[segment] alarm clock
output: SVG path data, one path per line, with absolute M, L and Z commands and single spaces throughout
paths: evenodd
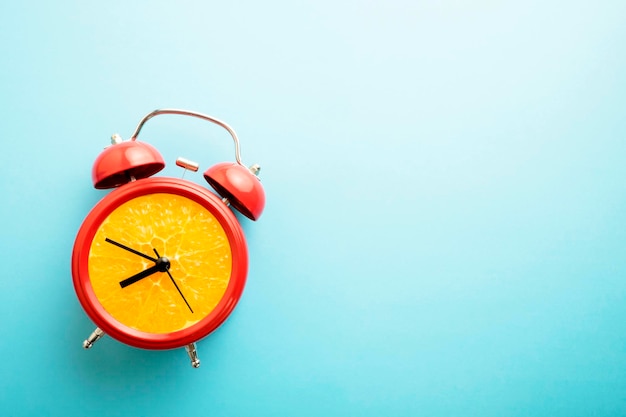
M 129 140 L 124 141 L 118 134 L 112 136 L 111 145 L 104 149 L 96 159 L 92 171 L 93 185 L 98 189 L 115 189 L 97 203 L 84 220 L 76 236 L 71 263 L 73 282 L 77 297 L 87 315 L 97 327 L 82 344 L 87 350 L 105 334 L 125 344 L 139 348 L 155 350 L 185 348 L 193 367 L 199 367 L 196 342 L 213 332 L 229 317 L 239 300 L 245 285 L 248 267 L 248 254 L 246 240 L 240 224 L 232 209 L 255 221 L 260 217 L 265 205 L 265 194 L 258 176 L 260 166 L 246 167 L 241 161 L 239 140 L 234 130 L 225 122 L 205 114 L 180 109 L 160 109 L 147 114 L 140 122 Z M 153 177 L 165 167 L 164 159 L 154 146 L 136 139 L 144 124 L 153 117 L 165 114 L 189 116 L 209 121 L 227 130 L 235 144 L 235 161 L 218 163 L 204 172 L 204 177 L 214 191 L 185 179 L 185 171 L 198 171 L 198 163 L 179 157 L 175 164 L 184 169 L 183 178 Z

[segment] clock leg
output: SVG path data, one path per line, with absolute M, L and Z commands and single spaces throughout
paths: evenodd
M 100 339 L 104 334 L 104 333 L 100 328 L 96 328 L 91 334 L 83 343 L 83 347 L 86 349 L 90 349 L 96 341 Z
M 196 347 L 195 343 L 191 343 L 191 344 L 185 346 L 185 348 L 188 354 L 191 361 L 191 364 L 194 368 L 198 368 L 200 365 L 200 360 L 198 359 Z

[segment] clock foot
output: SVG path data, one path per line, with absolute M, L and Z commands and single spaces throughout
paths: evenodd
M 185 346 L 185 348 L 188 354 L 191 361 L 191 364 L 194 368 L 198 368 L 200 365 L 200 360 L 198 359 L 195 342 Z
M 86 349 L 90 349 L 96 341 L 100 339 L 104 334 L 104 333 L 100 328 L 96 328 L 91 334 L 83 343 L 83 347 Z

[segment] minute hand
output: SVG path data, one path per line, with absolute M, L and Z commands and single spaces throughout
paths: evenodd
M 128 278 L 123 280 L 119 283 L 122 289 L 136 282 L 153 274 L 162 270 L 162 266 L 158 263 L 153 266 Z
M 156 263 L 157 259 L 142 253 L 138 251 L 120 243 L 113 240 L 107 237 L 105 241 L 121 248 L 137 255 L 143 257 Z

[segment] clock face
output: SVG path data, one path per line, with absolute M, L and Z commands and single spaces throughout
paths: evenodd
M 105 197 L 89 214 L 79 232 L 74 250 L 73 265 L 74 283 L 81 303 L 90 316 L 102 330 L 126 343 L 140 347 L 153 348 L 177 347 L 198 340 L 219 326 L 231 312 L 242 291 L 247 270 L 247 252 L 240 226 L 232 213 L 220 199 L 208 191 L 190 182 L 168 178 L 143 179 L 124 186 Z

